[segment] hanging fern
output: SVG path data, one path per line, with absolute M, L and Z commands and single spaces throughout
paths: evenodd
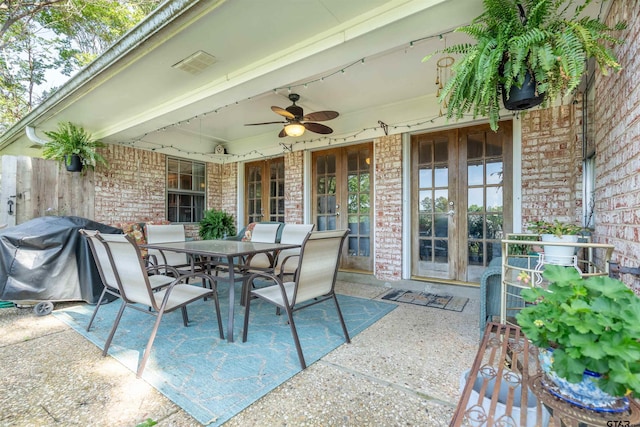
M 452 77 L 440 93 L 440 103 L 447 101 L 447 118 L 461 119 L 465 114 L 472 113 L 474 117 L 488 116 L 492 130 L 497 130 L 501 106 L 500 99 L 502 92 L 508 93 L 513 86 L 522 87 L 527 71 L 534 77 L 536 84 L 536 94 L 545 94 L 544 107 L 558 96 L 566 96 L 577 88 L 586 69 L 586 61 L 593 57 L 605 76 L 611 68 L 616 72 L 622 68 L 609 47 L 615 44 L 621 44 L 623 40 L 612 35 L 626 28 L 625 21 L 609 27 L 596 19 L 581 16 L 584 10 L 593 0 L 586 0 L 581 4 L 574 6 L 575 0 L 484 0 L 484 12 L 468 25 L 460 27 L 455 31 L 465 33 L 476 40 L 475 44 L 465 43 L 451 46 L 427 56 L 422 61 L 426 61 L 439 52 L 461 56 L 452 67 Z

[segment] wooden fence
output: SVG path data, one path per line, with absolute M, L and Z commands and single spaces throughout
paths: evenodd
M 95 218 L 94 202 L 95 190 L 93 171 L 86 171 L 82 173 L 70 173 L 60 162 L 24 156 L 15 156 L 3 155 L 0 188 L 0 223 L 9 226 L 20 224 L 34 218 L 49 215 L 68 215 L 79 216 L 91 219 Z

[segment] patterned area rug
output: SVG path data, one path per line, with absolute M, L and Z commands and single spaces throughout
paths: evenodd
M 244 309 L 236 309 L 234 343 L 219 339 L 212 301 L 200 301 L 188 306 L 190 325 L 184 328 L 180 311 L 167 314 L 163 319 L 142 378 L 186 411 L 203 425 L 219 426 L 294 375 L 301 371 L 286 315 L 276 316 L 274 306 L 256 300 L 252 303 L 248 339 L 245 344 L 240 340 Z M 344 343 L 344 337 L 333 303 L 328 301 L 295 313 L 296 324 L 307 365 L 311 364 Z M 134 372 L 143 353 L 155 318 L 132 309 L 126 309 L 109 351 L 110 355 Z M 95 306 L 80 305 L 54 311 L 54 315 L 99 347 L 103 346 L 120 304 L 118 300 L 101 307 L 89 334 L 84 330 Z M 339 295 L 338 299 L 351 337 L 355 336 L 394 309 L 395 305 L 379 301 Z M 221 311 L 225 329 L 228 303 L 227 291 L 220 288 Z
M 404 290 L 392 290 L 383 296 L 382 299 L 430 307 L 459 312 L 462 312 L 468 301 L 468 298 L 434 294 Z

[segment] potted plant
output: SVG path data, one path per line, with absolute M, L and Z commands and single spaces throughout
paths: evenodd
M 468 25 L 460 27 L 454 31 L 466 33 L 474 39 L 476 43 L 466 43 L 450 46 L 438 52 L 461 55 L 453 66 L 453 75 L 441 92 L 439 99 L 441 103 L 446 101 L 447 118 L 462 118 L 465 113 L 472 113 L 474 117 L 487 115 L 494 132 L 498 127 L 501 94 L 507 109 L 521 110 L 531 108 L 541 103 L 545 106 L 559 95 L 566 95 L 578 87 L 585 72 L 587 59 L 594 58 L 604 75 L 611 69 L 618 71 L 622 68 L 606 45 L 624 42 L 610 33 L 626 28 L 626 22 L 621 22 L 612 27 L 608 27 L 596 19 L 582 16 L 583 11 L 593 0 L 588 0 L 572 9 L 575 0 L 484 0 L 484 12 Z M 520 96 L 511 90 L 528 89 L 529 96 Z M 428 61 L 435 53 L 423 58 Z
M 598 410 L 604 407 L 607 412 L 620 410 L 629 402 L 603 403 L 607 397 L 600 396 L 590 401 L 583 399 L 583 393 L 588 389 L 599 393 L 603 392 L 617 399 L 633 393 L 640 397 L 640 298 L 623 283 L 606 276 L 596 276 L 583 279 L 575 269 L 549 265 L 542 274 L 549 282 L 548 288 L 536 287 L 522 289 L 521 296 L 530 304 L 521 310 L 516 317 L 519 325 L 526 336 L 533 344 L 540 348 L 542 367 L 551 369 L 545 380 L 550 390 L 559 397 L 579 404 L 590 409 Z M 578 384 L 570 391 L 559 388 L 554 388 L 546 381 L 551 381 L 554 387 Z M 549 360 L 547 349 L 552 349 L 552 356 Z
M 81 127 L 69 122 L 60 122 L 56 131 L 52 131 L 44 132 L 51 140 L 44 144 L 43 155 L 44 159 L 51 159 L 63 161 L 68 171 L 77 172 L 81 171 L 84 165 L 93 170 L 98 163 L 107 166 L 107 162 L 103 156 L 96 150 L 105 146 L 102 142 L 93 140 L 91 135 Z
M 532 232 L 540 235 L 542 242 L 577 243 L 584 228 L 578 225 L 570 223 L 562 222 L 556 219 L 553 222 L 540 220 L 531 222 L 528 228 Z M 549 264 L 564 265 L 572 265 L 576 249 L 572 246 L 565 246 L 543 245 L 545 263 Z
M 204 216 L 199 224 L 199 235 L 203 240 L 221 239 L 236 234 L 235 220 L 232 215 L 220 210 L 211 209 L 204 212 Z

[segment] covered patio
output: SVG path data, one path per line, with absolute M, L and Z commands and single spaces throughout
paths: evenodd
M 422 63 L 423 56 L 465 39 L 453 30 L 482 12 L 482 0 L 383 0 L 279 2 L 173 0 L 166 3 L 0 138 L 3 172 L 24 178 L 22 191 L 9 187 L 3 174 L 0 223 L 19 223 L 48 212 L 86 217 L 109 225 L 158 221 L 183 223 L 189 237 L 198 239 L 198 223 L 206 209 L 219 209 L 234 215 L 238 230 L 255 221 L 314 224 L 317 230 L 350 229 L 337 289 L 340 294 L 378 300 L 392 288 L 424 290 L 470 298 L 462 313 L 399 303 L 397 308 L 354 338 L 319 360 L 234 417 L 226 425 L 447 425 L 460 398 L 459 376 L 470 367 L 478 348 L 479 287 L 483 271 L 502 256 L 500 243 L 508 234 L 526 232 L 531 221 L 557 219 L 589 228 L 591 242 L 613 246 L 611 261 L 629 269 L 640 265 L 640 138 L 637 40 L 640 29 L 640 12 L 633 0 L 614 0 L 592 4 L 586 12 L 609 24 L 625 19 L 624 44 L 614 47 L 623 69 L 607 77 L 592 66 L 579 90 L 545 108 L 515 114 L 502 109 L 498 133 L 491 130 L 484 116 L 448 121 L 437 99 L 438 85 L 447 78 L 449 59 L 443 56 Z M 52 317 L 34 318 L 29 311 L 13 308 L 0 310 L 0 354 L 4 363 L 1 383 L 10 393 L 0 398 L 8 424 L 101 424 L 134 425 L 149 418 L 163 425 L 190 426 L 198 422 L 114 360 L 100 357 L 100 350 Z M 80 124 L 108 145 L 101 151 L 110 164 L 72 177 L 57 164 L 39 176 L 44 132 L 66 120 Z M 302 135 L 290 136 L 284 127 L 292 123 L 282 110 L 297 106 L 323 126 L 307 125 Z M 640 286 L 637 276 L 622 273 L 621 280 L 638 295 Z M 62 360 L 74 369 L 60 368 Z

